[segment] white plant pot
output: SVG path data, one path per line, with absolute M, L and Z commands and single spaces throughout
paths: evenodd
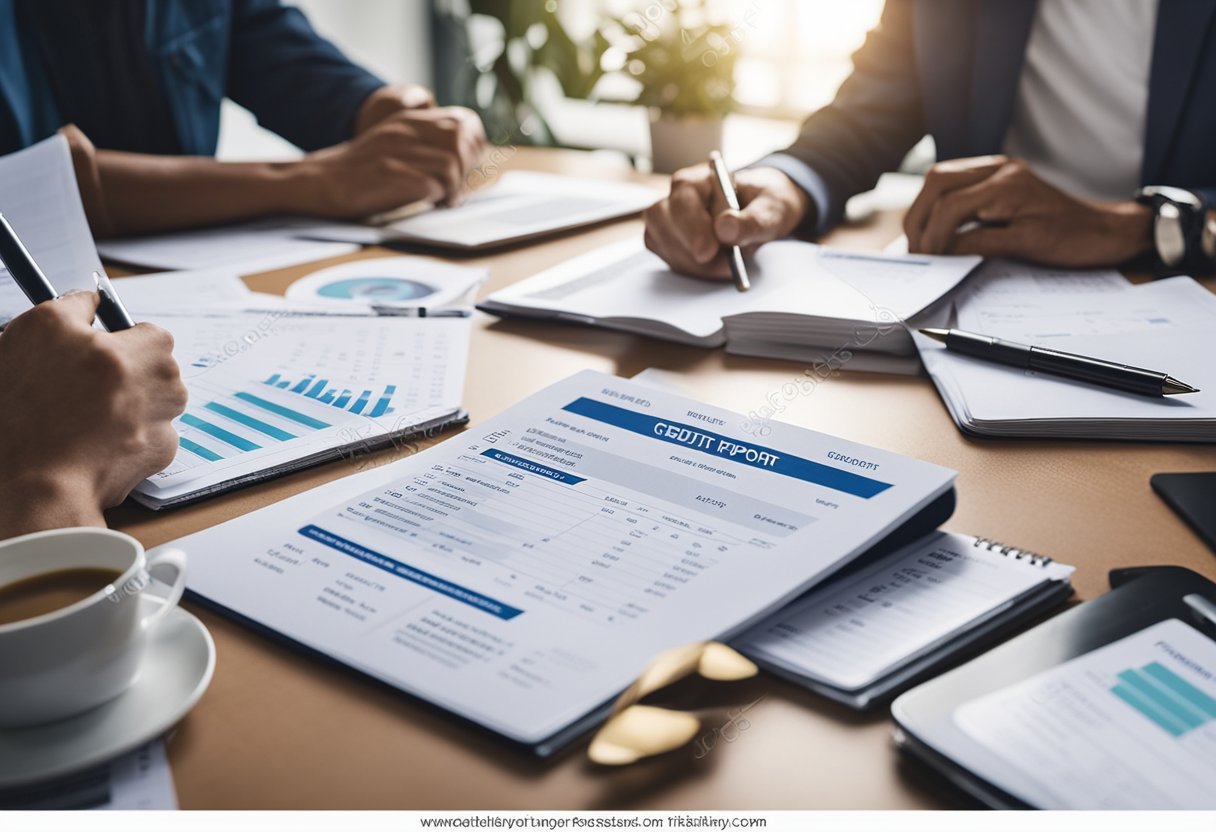
M 723 130 L 723 118 L 719 116 L 673 117 L 652 113 L 650 124 L 652 168 L 657 173 L 672 173 L 682 168 L 699 163 L 706 163 L 711 151 L 721 149 Z

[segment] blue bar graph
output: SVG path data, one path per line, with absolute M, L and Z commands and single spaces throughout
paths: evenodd
M 279 441 L 286 441 L 297 437 L 293 434 L 222 404 L 215 402 L 210 402 L 203 406 L 213 412 L 244 425 L 256 431 Z
M 331 426 L 327 423 L 278 404 L 244 392 L 237 392 L 234 397 L 261 409 L 292 421 L 317 430 Z
M 390 410 L 389 406 L 392 396 L 396 390 L 396 385 L 387 385 L 383 394 L 374 407 L 369 416 L 373 418 L 384 415 Z
M 185 450 L 205 460 L 213 462 L 223 459 L 223 457 L 217 453 L 184 437 L 179 437 L 179 444 Z
M 372 390 L 366 389 L 356 393 L 351 389 L 341 389 L 337 386 L 330 387 L 330 379 L 319 373 L 312 373 L 295 382 L 283 377 L 281 373 L 274 373 L 264 380 L 261 384 L 304 396 L 326 405 L 358 414 L 365 414 L 373 418 L 394 413 L 392 402 L 398 390 L 397 385 L 386 385 L 379 394 Z
M 1216 699 L 1209 696 L 1156 661 L 1138 669 L 1129 669 L 1116 675 L 1120 681 L 1111 689 L 1112 693 L 1173 736 L 1177 737 L 1216 719 Z
M 259 450 L 260 446 L 240 436 L 188 413 L 184 413 L 180 418 L 183 423 L 211 436 L 242 451 Z

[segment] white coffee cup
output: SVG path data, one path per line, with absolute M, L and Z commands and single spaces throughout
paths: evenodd
M 38 616 L 0 625 L 0 726 L 11 727 L 39 724 L 73 716 L 112 700 L 130 687 L 137 678 L 149 631 L 178 603 L 185 588 L 186 555 L 178 550 L 162 549 L 148 556 L 139 542 L 125 534 L 101 528 L 72 528 L 34 533 L 0 542 L 0 587 L 40 575 L 68 569 L 104 569 L 120 573 L 114 581 L 74 604 Z M 170 572 L 170 579 L 152 584 L 150 573 Z

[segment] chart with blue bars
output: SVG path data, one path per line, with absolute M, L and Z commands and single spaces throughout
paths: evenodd
M 1110 689 L 1112 693 L 1174 737 L 1180 737 L 1216 719 L 1216 700 L 1157 662 L 1153 662 L 1137 669 L 1129 669 L 1117 674 L 1118 682 Z
M 365 389 L 358 392 L 345 388 L 331 387 L 328 378 L 318 378 L 317 374 L 310 374 L 297 381 L 283 378 L 276 372 L 262 382 L 265 385 L 310 398 L 320 403 L 357 414 L 364 414 L 372 418 L 394 413 L 391 403 L 397 389 L 395 385 L 387 385 L 378 393 Z
M 293 381 L 274 374 L 263 381 L 250 384 L 246 390 L 213 390 L 208 397 L 196 399 L 178 421 L 179 443 L 187 458 L 177 457 L 179 465 L 188 469 L 200 464 L 218 462 L 280 445 L 349 422 L 353 415 L 376 417 L 393 413 L 394 385 L 386 385 L 377 392 L 369 390 L 356 391 L 329 386 L 329 381 L 314 374 Z

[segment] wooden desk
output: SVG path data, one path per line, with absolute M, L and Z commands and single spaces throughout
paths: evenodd
M 210 628 L 218 646 L 218 666 L 210 689 L 168 745 L 181 805 L 186 809 L 437 808 L 741 809 L 750 808 L 943 808 L 958 804 L 955 798 L 898 765 L 884 713 L 863 717 L 767 675 L 721 694 L 729 707 L 764 698 L 748 712 L 749 729 L 697 760 L 692 749 L 632 768 L 602 771 L 585 762 L 582 745 L 557 760 L 539 761 L 400 693 L 309 658 L 187 603 Z M 789 422 L 928 460 L 958 470 L 959 505 L 947 528 L 1003 539 L 1077 565 L 1077 595 L 1085 600 L 1105 592 L 1110 567 L 1177 562 L 1216 578 L 1216 557 L 1150 492 L 1149 475 L 1159 471 L 1216 470 L 1216 447 L 1096 442 L 971 440 L 958 433 L 927 378 L 844 373 L 789 404 L 781 418 Z M 698 397 L 737 411 L 752 411 L 803 369 L 797 364 L 743 358 L 588 328 L 527 322 L 500 322 L 480 314 L 475 318 L 466 399 L 474 424 L 579 369 L 590 368 L 626 376 L 652 366 L 683 374 Z M 126 506 L 110 514 L 111 523 L 151 547 L 354 472 L 352 463 L 342 461 L 188 508 L 157 514 Z M 595 246 L 641 233 L 636 219 L 466 262 L 491 267 L 490 292 Z M 597 157 L 521 150 L 498 159 L 506 165 L 616 178 L 637 177 Z M 836 231 L 833 243 L 876 248 L 898 235 L 898 221 L 888 216 L 867 227 Z M 280 291 L 316 264 L 249 278 L 255 290 Z M 724 707 L 707 712 L 708 728 L 726 722 Z M 385 451 L 370 462 L 387 463 L 394 453 Z M 380 249 L 355 256 L 383 256 Z

